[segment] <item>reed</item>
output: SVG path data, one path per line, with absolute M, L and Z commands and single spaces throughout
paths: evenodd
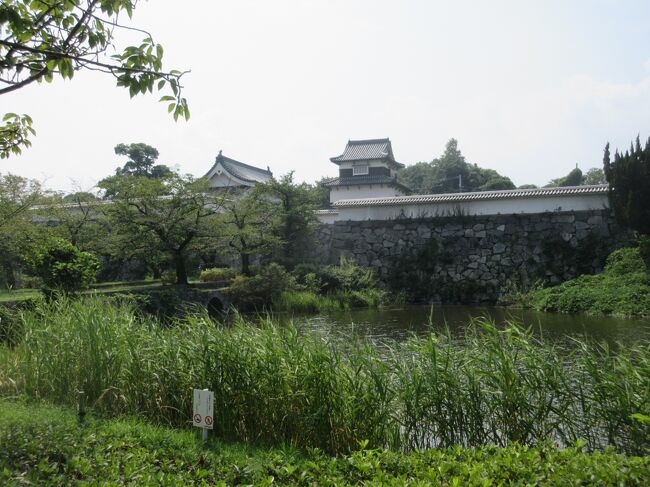
M 356 290 L 347 290 L 343 289 L 324 294 L 317 294 L 310 291 L 290 291 L 284 292 L 277 298 L 273 301 L 271 306 L 274 311 L 304 313 L 312 313 L 345 310 L 358 307 L 377 308 L 385 304 L 388 300 L 388 293 L 383 290 L 375 288 L 367 288 Z
M 14 347 L 0 346 L 0 392 L 75 406 L 82 390 L 94 412 L 108 416 L 136 415 L 157 423 L 179 426 L 190 425 L 192 388 L 209 388 L 215 392 L 215 432 L 220 438 L 272 444 L 293 444 L 303 448 L 317 447 L 332 453 L 350 452 L 366 441 L 369 446 L 408 451 L 430 447 L 555 443 L 567 445 L 580 441 L 590 450 L 611 446 L 624 453 L 645 454 L 650 453 L 650 425 L 642 418 L 650 416 L 650 350 L 647 342 L 615 349 L 583 339 L 561 347 L 538 339 L 514 324 L 502 330 L 487 322 L 470 323 L 465 337 L 458 341 L 441 332 L 380 348 L 355 337 L 325 337 L 288 325 L 279 326 L 269 318 L 253 325 L 238 317 L 230 327 L 218 326 L 205 315 L 192 315 L 170 327 L 137 315 L 128 303 L 109 303 L 98 298 L 82 300 L 39 304 L 35 310 L 21 313 L 22 338 Z

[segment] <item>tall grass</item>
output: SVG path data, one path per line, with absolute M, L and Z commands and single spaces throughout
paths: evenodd
M 433 446 L 531 444 L 551 441 L 568 445 L 582 439 L 588 448 L 596 449 L 611 445 L 623 453 L 650 453 L 650 426 L 642 419 L 650 415 L 650 350 L 647 343 L 625 347 L 615 351 L 603 345 L 578 341 L 565 350 L 537 340 L 529 333 L 513 325 L 501 331 L 488 323 L 475 323 L 461 342 L 434 332 L 426 339 L 415 338 L 383 350 L 356 339 L 332 340 L 288 326 L 279 327 L 269 320 L 255 327 L 241 320 L 226 329 L 201 316 L 192 316 L 172 327 L 163 328 L 151 319 L 139 319 L 128 304 L 111 304 L 98 299 L 44 305 L 23 314 L 23 339 L 14 349 L 0 347 L 0 393 L 75 405 L 82 390 L 95 411 L 107 415 L 136 414 L 157 422 L 179 426 L 190 424 L 192 387 L 209 388 L 215 392 L 215 431 L 221 438 L 270 443 L 292 443 L 302 447 L 318 447 L 333 453 L 354 450 L 366 439 L 369 446 L 411 450 Z
M 373 288 L 366 288 L 357 290 L 349 290 L 343 289 L 324 294 L 319 294 L 309 291 L 287 291 L 282 293 L 273 301 L 271 306 L 274 311 L 308 313 L 347 310 L 358 307 L 377 308 L 383 305 L 388 301 L 389 297 L 387 292 L 381 289 Z

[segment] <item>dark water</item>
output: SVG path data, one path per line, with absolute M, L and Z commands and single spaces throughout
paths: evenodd
M 631 319 L 602 316 L 568 315 L 495 307 L 405 305 L 378 309 L 359 309 L 343 312 L 336 312 L 313 316 L 303 316 L 297 315 L 286 319 L 292 319 L 295 324 L 326 334 L 342 332 L 347 333 L 354 333 L 373 339 L 391 339 L 402 340 L 414 334 L 423 335 L 432 330 L 444 331 L 448 329 L 454 335 L 461 336 L 471 320 L 479 318 L 487 318 L 502 326 L 509 322 L 515 322 L 531 328 L 536 335 L 551 339 L 564 338 L 568 336 L 587 337 L 599 340 L 629 342 L 650 339 L 650 319 Z

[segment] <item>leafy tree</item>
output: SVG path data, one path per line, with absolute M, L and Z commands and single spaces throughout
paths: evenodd
M 480 186 L 479 190 L 482 191 L 505 190 L 515 189 L 515 185 L 509 178 L 501 176 L 489 179 L 486 183 Z
M 99 261 L 93 254 L 81 251 L 69 242 L 61 238 L 51 237 L 32 250 L 31 261 L 34 271 L 42 280 L 45 292 L 60 291 L 68 293 L 86 288 L 95 281 L 96 275 L 99 268 Z
M 116 169 L 116 175 L 123 175 L 144 176 L 151 178 L 159 178 L 169 176 L 172 172 L 168 166 L 159 164 L 155 164 L 159 156 L 158 150 L 153 147 L 143 143 L 135 143 L 131 144 L 119 144 L 114 149 L 116 154 L 129 157 L 127 161 L 122 168 Z
M 582 184 L 587 185 L 596 185 L 603 184 L 607 182 L 603 169 L 599 168 L 591 168 L 585 173 L 583 177 Z
M 0 159 L 8 158 L 12 154 L 20 154 L 22 151 L 22 147 L 28 147 L 32 145 L 29 139 L 29 135 L 35 135 L 35 131 L 32 127 L 33 120 L 27 115 L 20 115 L 13 113 L 8 113 L 3 116 L 3 125 L 0 126 Z
M 446 145 L 445 151 L 441 157 L 429 162 L 420 162 L 410 166 L 398 172 L 398 180 L 418 194 L 435 193 L 446 193 L 464 191 L 484 191 L 506 189 L 514 189 L 515 186 L 510 179 L 501 175 L 496 170 L 481 168 L 475 164 L 467 163 L 458 146 L 457 139 L 450 139 Z
M 517 190 L 518 189 L 537 189 L 538 187 L 537 185 L 531 184 L 525 184 L 518 186 Z
M 14 223 L 18 219 L 25 215 L 32 206 L 38 202 L 42 195 L 41 185 L 37 181 L 28 179 L 20 176 L 9 174 L 4 175 L 0 175 L 0 228 L 5 227 Z
M 279 221 L 278 230 L 278 236 L 282 243 L 282 261 L 289 266 L 293 266 L 307 250 L 310 244 L 317 221 L 314 211 L 318 207 L 319 196 L 309 184 L 304 183 L 298 184 L 293 182 L 293 171 L 276 180 L 274 179 L 256 186 L 255 191 L 260 195 L 265 195 L 278 204 L 277 212 Z
M 40 185 L 37 181 L 10 174 L 0 175 L 0 267 L 2 283 L 9 287 L 15 287 L 17 283 L 16 272 L 20 270 L 22 257 L 26 252 L 27 245 L 37 238 L 37 234 L 40 229 L 33 224 L 30 209 L 41 198 L 43 193 Z
M 559 178 L 551 180 L 550 183 L 545 187 L 558 187 L 579 186 L 583 184 L 583 174 L 581 170 L 577 167 L 569 172 L 566 176 Z
M 258 186 L 241 198 L 228 201 L 223 203 L 223 212 L 220 219 L 224 226 L 223 231 L 224 238 L 228 246 L 237 253 L 240 259 L 242 273 L 250 276 L 250 261 L 252 256 L 268 254 L 278 247 L 282 242 L 277 234 L 280 223 L 280 216 L 276 206 Z
M 174 264 L 177 284 L 188 284 L 186 261 L 191 245 L 200 239 L 213 235 L 211 220 L 215 218 L 215 208 L 221 205 L 207 189 L 207 182 L 203 179 L 196 180 L 189 176 L 181 176 L 173 173 L 163 178 L 150 178 L 142 176 L 118 175 L 107 178 L 99 183 L 99 187 L 113 195 L 112 203 L 104 206 L 104 210 L 116 234 L 136 242 L 156 242 L 154 249 L 158 248 L 167 253 Z
M 650 235 L 650 137 L 642 150 L 638 136 L 635 145 L 623 154 L 616 151 L 613 163 L 610 159 L 609 143 L 605 146 L 604 161 L 604 170 L 609 186 L 609 194 L 610 204 L 615 216 L 620 223 L 633 229 L 646 236 Z
M 97 197 L 91 193 L 85 192 L 77 192 L 66 195 L 52 195 L 45 199 L 34 212 L 39 217 L 51 224 L 51 232 L 68 241 L 73 245 L 83 251 L 89 251 L 95 253 L 102 253 L 108 241 L 109 230 L 108 225 L 99 208 L 101 203 Z
M 171 91 L 160 100 L 169 103 L 168 109 L 176 119 L 180 117 L 188 118 L 190 113 L 179 82 L 184 73 L 174 70 L 165 73 L 162 66 L 163 50 L 161 45 L 154 42 L 152 35 L 140 29 L 122 26 L 119 22 L 119 16 L 125 14 L 130 18 L 138 0 L 3 0 L 0 4 L 0 95 L 10 93 L 36 82 L 52 81 L 55 76 L 70 80 L 78 70 L 93 70 L 113 75 L 117 81 L 117 86 L 127 88 L 131 97 L 141 93 L 152 92 L 155 86 L 159 91 L 167 87 Z M 29 135 L 33 135 L 32 122 L 27 115 L 7 114 L 4 118 L 5 125 L 0 128 L 0 157 L 6 157 L 12 153 L 20 153 L 22 147 L 29 147 Z M 125 29 L 139 31 L 146 37 L 139 45 L 126 47 L 122 52 L 111 54 L 116 50 L 114 34 Z
M 91 203 L 99 201 L 99 198 L 94 194 L 89 192 L 83 191 L 76 191 L 78 192 L 71 193 L 64 195 L 62 199 L 63 203 L 73 203 L 77 204 L 84 203 Z
M 327 182 L 332 179 L 328 177 L 323 177 L 315 183 L 312 187 L 312 191 L 314 195 L 314 199 L 317 209 L 325 209 L 330 208 L 330 189 L 323 184 Z

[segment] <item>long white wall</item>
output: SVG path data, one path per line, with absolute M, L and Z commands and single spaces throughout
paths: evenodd
M 461 214 L 470 215 L 522 214 L 570 211 L 601 210 L 609 207 L 607 194 L 584 194 L 582 195 L 573 195 L 529 197 L 474 201 L 450 203 L 414 204 L 385 206 L 337 207 L 338 212 L 336 216 L 330 214 L 319 216 L 323 222 L 342 221 L 387 220 L 401 217 L 414 218 L 445 216 Z M 377 190 L 373 190 L 373 197 L 384 196 L 377 194 Z

